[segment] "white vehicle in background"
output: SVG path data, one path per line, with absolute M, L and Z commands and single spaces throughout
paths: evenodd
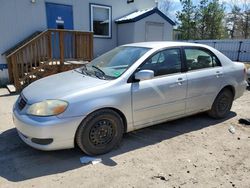
M 233 101 L 243 95 L 246 88 L 246 71 L 243 63 L 234 63 L 224 55 L 215 49 L 206 45 L 176 42 L 145 42 L 125 45 L 118 47 L 95 59 L 87 65 L 81 68 L 47 77 L 34 82 L 24 89 L 13 108 L 13 119 L 21 139 L 30 146 L 43 150 L 51 150 L 71 148 L 76 144 L 86 153 L 90 155 L 96 155 L 105 153 L 111 150 L 121 141 L 123 133 L 171 120 L 206 111 L 212 118 L 224 118 L 229 114 Z

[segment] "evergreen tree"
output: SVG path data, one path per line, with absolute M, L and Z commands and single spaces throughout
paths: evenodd
M 220 39 L 224 37 L 225 32 L 225 28 L 223 25 L 223 20 L 225 15 L 224 13 L 224 9 L 223 5 L 219 4 L 219 0 L 211 0 L 213 1 L 208 4 L 208 24 L 207 22 L 208 30 L 208 39 Z
M 192 0 L 180 0 L 182 7 L 182 11 L 178 11 L 177 14 L 177 18 L 180 22 L 180 24 L 178 28 L 181 32 L 182 39 L 186 40 L 190 39 L 194 39 L 196 38 L 195 34 L 196 28 L 195 18 L 196 14 L 195 15 L 196 7 L 195 5 L 194 7 Z
M 180 0 L 181 3 L 183 7 L 182 11 L 177 13 L 177 17 L 180 22 L 181 22 L 179 28 L 182 34 L 182 38 L 185 39 L 220 39 L 225 37 L 225 32 L 226 34 L 225 28 L 223 24 L 224 12 L 224 7 L 219 2 L 219 0 L 201 0 L 198 6 L 199 7 L 194 6 L 192 0 Z

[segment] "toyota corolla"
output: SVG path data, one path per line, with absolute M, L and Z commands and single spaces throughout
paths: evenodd
M 147 42 L 126 45 L 118 47 L 95 59 L 87 65 L 77 69 L 50 76 L 39 80 L 31 84 L 22 91 L 13 108 L 13 119 L 19 135 L 24 142 L 35 148 L 43 150 L 53 150 L 71 148 L 78 144 L 82 151 L 90 155 L 96 155 L 106 153 L 119 144 L 124 133 L 163 122 L 206 111 L 212 118 L 224 118 L 229 114 L 233 101 L 243 95 L 246 85 L 244 64 L 233 62 L 214 48 L 204 45 L 188 43 L 168 42 Z

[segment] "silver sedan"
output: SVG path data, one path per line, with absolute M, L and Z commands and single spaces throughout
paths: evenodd
M 212 118 L 223 118 L 227 116 L 234 100 L 243 95 L 246 85 L 243 64 L 233 62 L 221 53 L 213 48 L 203 45 L 188 43 L 166 42 L 149 42 L 125 45 L 116 48 L 95 59 L 81 68 L 47 77 L 34 82 L 24 89 L 13 108 L 13 119 L 20 137 L 26 143 L 35 148 L 43 150 L 53 150 L 71 148 L 77 145 L 86 153 L 90 155 L 96 155 L 106 153 L 119 144 L 124 133 L 163 122 L 206 111 Z

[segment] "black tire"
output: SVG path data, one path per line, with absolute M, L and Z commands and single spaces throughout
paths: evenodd
M 208 111 L 208 115 L 213 118 L 217 119 L 221 119 L 226 117 L 229 113 L 232 106 L 233 100 L 233 93 L 228 89 L 223 89 L 217 96 L 214 102 L 210 111 Z
M 122 138 L 124 132 L 124 128 L 123 121 L 119 114 L 112 110 L 108 109 L 104 109 L 92 113 L 81 123 L 76 133 L 76 142 L 82 151 L 89 155 L 98 155 L 106 153 L 110 151 L 119 144 Z

